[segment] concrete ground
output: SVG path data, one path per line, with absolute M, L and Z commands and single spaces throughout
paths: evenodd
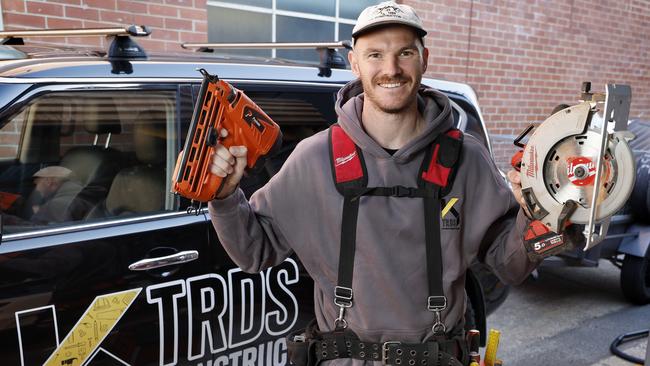
M 502 306 L 488 318 L 488 328 L 500 329 L 501 333 L 498 357 L 504 361 L 504 365 L 525 365 L 529 366 L 574 365 L 622 366 L 634 364 L 612 355 L 609 350 L 610 343 L 620 334 L 650 328 L 650 305 L 638 306 L 628 303 L 623 297 L 619 284 L 620 270 L 607 261 L 601 261 L 598 268 L 543 267 L 539 269 L 539 277 L 535 280 L 530 278 L 520 286 L 512 288 L 509 296 Z M 645 338 L 622 345 L 621 349 L 644 360 L 647 342 Z

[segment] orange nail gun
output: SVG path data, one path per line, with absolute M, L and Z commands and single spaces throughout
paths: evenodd
M 205 69 L 200 69 L 203 79 L 183 151 L 178 158 L 173 176 L 172 191 L 194 201 L 207 202 L 214 199 L 222 188 L 224 178 L 211 174 L 210 167 L 212 156 L 218 143 L 227 148 L 234 146 L 246 146 L 248 151 L 247 160 L 247 169 L 254 169 L 262 165 L 265 156 L 272 155 L 282 144 L 282 135 L 279 126 L 258 106 L 241 91 L 214 75 L 210 75 Z M 227 138 L 221 138 L 220 133 L 223 127 L 229 132 Z

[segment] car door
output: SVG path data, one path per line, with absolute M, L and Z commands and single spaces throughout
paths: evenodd
M 213 364 L 242 364 L 275 365 L 288 363 L 285 336 L 293 330 L 302 328 L 314 318 L 313 282 L 296 257 L 291 257 L 279 265 L 256 274 L 244 273 L 235 266 L 221 245 L 215 232 L 210 230 L 210 239 L 213 262 L 211 271 L 221 278 L 228 289 L 224 292 L 228 297 L 222 314 L 213 327 L 220 327 L 224 330 L 223 347 L 213 354 Z M 321 85 L 277 82 L 261 85 L 254 82 L 238 81 L 236 86 L 244 91 L 254 101 L 282 128 L 283 144 L 279 152 L 265 160 L 262 170 L 248 174 L 239 184 L 247 197 L 263 186 L 281 167 L 298 142 L 326 128 L 336 120 L 334 108 L 335 94 L 341 85 Z
M 2 240 L 0 246 L 0 357 L 3 365 L 162 365 L 191 364 L 193 335 L 211 315 L 209 310 L 216 305 L 208 292 L 197 285 L 213 269 L 208 237 L 209 226 L 204 214 L 188 215 L 185 210 L 187 203 L 170 193 L 170 179 L 193 106 L 190 87 L 173 84 L 55 84 L 33 87 L 0 116 L 0 135 L 3 139 L 0 151 L 2 191 L 4 196 L 14 198 L 2 204 Z M 42 188 L 46 181 L 60 185 L 54 193 Z M 206 311 L 192 312 L 197 305 Z

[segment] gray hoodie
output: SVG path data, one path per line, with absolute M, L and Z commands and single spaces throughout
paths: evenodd
M 328 133 L 323 131 L 300 142 L 277 175 L 247 201 L 240 190 L 221 200 L 212 201 L 209 206 L 212 221 L 222 244 L 235 263 L 245 271 L 256 272 L 277 264 L 295 252 L 315 282 L 315 314 L 321 330 L 332 330 L 339 309 L 333 302 L 333 294 L 336 287 L 343 200 L 335 187 L 330 167 Z M 430 336 L 435 314 L 427 310 L 428 287 L 425 257 L 425 237 L 422 198 L 361 197 L 358 221 L 353 283 L 354 305 L 345 312 L 349 327 L 364 341 L 399 340 L 405 342 L 421 342 Z M 462 153 L 453 187 L 443 203 L 441 230 L 444 275 L 443 284 L 449 307 L 442 313 L 447 330 L 461 325 L 465 307 L 465 272 L 477 256 L 491 267 L 504 282 L 520 283 L 538 264 L 528 261 L 523 244 L 523 234 L 529 221 L 520 211 L 517 215 L 517 203 L 486 149 L 475 137 L 465 133 Z M 453 120 L 450 103 L 445 95 L 433 89 L 423 88 L 419 91 L 418 106 L 429 124 L 422 134 L 405 145 L 392 156 L 365 133 L 360 123 L 363 100 L 361 82 L 353 81 L 340 90 L 336 107 L 339 124 L 363 151 L 368 177 L 368 186 L 417 186 L 417 175 L 427 147 L 438 134 L 452 126 Z M 340 360 L 336 363 L 349 364 L 350 360 Z

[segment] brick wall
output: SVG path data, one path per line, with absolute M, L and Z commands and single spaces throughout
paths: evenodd
M 43 28 L 87 28 L 110 27 L 134 24 L 148 25 L 152 30 L 152 36 L 136 40 L 148 51 L 167 51 L 174 52 L 180 50 L 180 42 L 203 42 L 207 40 L 206 0 L 49 0 L 45 1 L 29 0 L 2 0 L 3 20 L 5 30 Z M 68 44 L 106 48 L 106 40 L 101 37 L 62 37 L 33 39 L 29 43 Z
M 428 74 L 433 77 L 469 83 L 477 91 L 492 140 L 498 163 L 504 169 L 513 151 L 512 138 L 528 124 L 542 121 L 557 103 L 574 103 L 582 81 L 591 80 L 598 91 L 608 82 L 629 83 L 633 89 L 631 117 L 650 119 L 650 37 L 646 37 L 650 24 L 650 3 L 646 0 L 597 0 L 401 0 L 417 9 L 429 31 L 426 43 L 431 52 Z M 153 28 L 152 38 L 138 40 L 147 50 L 177 51 L 181 42 L 198 42 L 207 40 L 206 0 L 2 0 L 3 17 L 5 29 L 32 28 L 60 28 L 99 27 L 127 24 L 146 24 Z M 77 44 L 105 47 L 104 40 L 96 38 L 43 39 L 44 43 Z
M 501 167 L 507 167 L 510 155 L 515 151 L 511 141 L 527 124 L 542 121 L 558 103 L 575 103 L 582 81 L 592 81 L 594 91 L 602 91 L 605 83 L 631 83 L 633 94 L 630 117 L 650 118 L 650 2 L 641 0 L 616 1 L 612 0 L 486 0 L 482 1 L 462 0 L 402 0 L 417 9 L 429 32 L 427 43 L 431 54 L 428 74 L 434 77 L 469 83 L 478 93 L 484 116 L 491 134 L 497 160 Z

